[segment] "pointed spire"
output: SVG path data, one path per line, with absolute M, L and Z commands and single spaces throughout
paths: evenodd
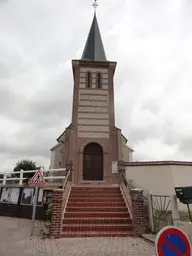
M 81 60 L 103 61 L 107 61 L 104 49 L 100 32 L 97 20 L 96 13 L 96 9 L 98 5 L 97 2 L 97 0 L 94 0 L 93 6 L 95 10 L 94 16 L 90 30 L 88 36 L 84 50 L 82 56 Z

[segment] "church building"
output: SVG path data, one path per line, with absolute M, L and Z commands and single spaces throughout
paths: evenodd
M 57 237 L 108 236 L 120 236 L 141 235 L 153 227 L 152 223 L 151 214 L 149 213 L 146 199 L 143 195 L 143 190 L 148 193 L 149 192 L 155 195 L 171 195 L 175 194 L 175 187 L 186 186 L 191 186 L 192 168 L 192 162 L 170 161 L 154 161 L 134 162 L 132 157 L 133 151 L 127 144 L 127 140 L 115 125 L 114 86 L 114 77 L 117 63 L 114 61 L 107 60 L 101 36 L 95 11 L 91 26 L 81 58 L 72 60 L 72 67 L 74 84 L 73 93 L 72 116 L 71 123 L 57 139 L 57 143 L 51 150 L 51 158 L 50 169 L 66 168 L 68 163 L 72 163 L 72 169 L 67 177 L 62 189 L 56 189 L 53 194 L 53 206 L 52 213 L 51 232 L 52 236 Z M 94 0 L 94 7 L 97 7 L 97 0 Z
M 114 182 L 114 175 L 117 170 L 117 165 L 118 161 L 123 161 L 128 162 L 132 161 L 132 154 L 133 150 L 127 145 L 127 140 L 123 135 L 120 129 L 115 126 L 114 95 L 114 77 L 117 62 L 107 60 L 95 12 L 88 36 L 81 59 L 72 60 L 72 66 L 74 83 L 73 94 L 73 102 L 72 119 L 71 123 L 57 139 L 57 144 L 51 150 L 51 160 L 50 169 L 65 168 L 67 162 L 72 160 L 73 166 L 73 175 L 72 180 L 73 184 L 88 183 L 105 183 L 110 184 Z

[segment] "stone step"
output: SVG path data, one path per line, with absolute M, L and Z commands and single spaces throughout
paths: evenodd
M 111 217 L 113 218 L 107 217 L 101 218 L 89 217 L 91 218 L 81 217 L 77 217 L 73 218 L 69 217 L 70 218 L 64 218 L 63 220 L 63 224 L 132 224 L 132 220 L 131 219 L 126 217 L 119 218 Z
M 86 197 L 90 198 L 95 197 L 99 197 L 110 198 L 117 197 L 121 198 L 122 196 L 123 195 L 119 192 L 120 193 L 100 193 L 102 192 L 95 193 L 89 192 L 91 193 L 77 193 L 71 192 L 70 195 L 70 197 L 82 197 L 82 198 Z
M 79 192 L 92 191 L 96 191 L 99 192 L 97 191 L 107 192 L 105 191 L 110 192 L 119 192 L 119 187 L 72 187 L 72 191 Z
M 130 216 L 129 212 L 127 210 L 123 212 L 114 212 L 116 211 L 110 212 L 79 212 L 65 212 L 64 214 L 64 218 L 129 218 Z
M 128 237 L 133 236 L 133 232 L 131 231 L 85 231 L 87 232 L 78 231 L 74 232 L 70 231 L 66 231 L 61 233 L 61 237 L 93 237 Z
M 132 224 L 91 224 L 93 225 L 87 224 L 63 224 L 62 229 L 63 232 L 68 231 L 74 232 L 79 231 L 133 231 L 133 227 Z
M 86 191 L 95 192 L 100 192 L 104 193 L 103 192 L 113 193 L 117 193 L 121 190 L 118 188 L 98 188 L 100 187 L 96 188 L 77 188 L 73 187 L 72 186 L 71 191 L 76 192 L 88 192 Z
M 126 207 L 126 206 L 125 202 L 109 202 L 111 201 L 105 202 L 95 202 L 93 199 L 93 202 L 68 202 L 67 207 L 94 207 Z
M 106 206 L 100 207 L 68 207 L 68 206 L 67 204 L 66 211 L 67 212 L 82 212 L 80 211 L 85 212 L 125 212 L 126 210 L 126 208 L 124 207 L 115 207 L 117 206 L 111 207 L 104 207 Z
M 69 196 L 68 203 L 77 202 L 88 202 L 86 203 L 91 202 L 110 202 L 108 201 L 116 203 L 117 202 L 124 202 L 124 200 L 122 196 L 114 197 L 109 198 L 109 197 L 83 197 L 85 198 L 79 197 L 73 197 Z

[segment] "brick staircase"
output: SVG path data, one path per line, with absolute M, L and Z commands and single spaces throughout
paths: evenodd
M 73 186 L 71 190 L 65 211 L 64 215 L 62 231 L 61 237 L 95 237 L 101 236 L 105 237 L 120 236 L 129 236 L 133 235 L 133 231 L 132 220 L 130 216 L 119 187 L 89 186 Z

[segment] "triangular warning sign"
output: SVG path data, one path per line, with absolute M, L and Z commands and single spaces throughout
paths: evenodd
M 29 182 L 30 185 L 45 185 L 46 183 L 43 177 L 43 175 L 41 171 L 39 169 L 34 175 Z

